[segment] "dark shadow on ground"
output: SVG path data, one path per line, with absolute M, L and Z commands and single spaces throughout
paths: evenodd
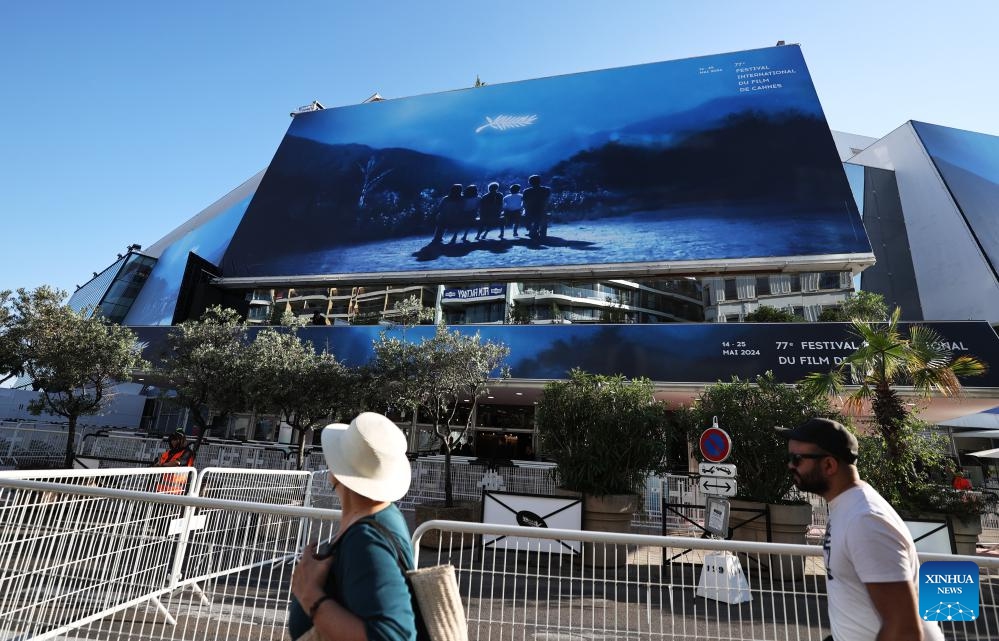
M 535 239 L 527 237 L 516 237 L 512 238 L 475 240 L 437 243 L 430 243 L 412 254 L 420 262 L 426 262 L 438 259 L 443 256 L 452 257 L 465 257 L 477 251 L 483 251 L 495 254 L 504 254 L 514 247 L 518 246 L 533 250 L 540 250 L 557 247 L 583 251 L 598 251 L 602 247 L 594 242 L 586 241 L 570 240 L 553 236 L 542 239 Z

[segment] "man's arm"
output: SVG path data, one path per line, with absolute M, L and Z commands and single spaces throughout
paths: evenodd
M 877 641 L 923 641 L 922 624 L 918 614 L 916 596 L 912 583 L 905 581 L 884 583 L 868 583 L 864 584 L 881 619 L 881 629 L 876 637 Z

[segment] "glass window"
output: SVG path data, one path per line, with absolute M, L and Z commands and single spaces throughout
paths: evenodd
M 725 279 L 724 284 L 725 300 L 738 300 L 739 297 L 735 279 Z
M 534 412 L 534 405 L 526 406 L 480 404 L 476 412 L 476 423 L 478 427 L 499 428 L 505 430 L 533 430 Z
M 758 296 L 767 295 L 771 294 L 770 281 L 769 276 L 758 276 L 756 279 L 756 295 Z
M 819 284 L 819 289 L 827 290 L 832 289 L 840 289 L 840 272 L 821 272 Z
M 475 434 L 473 449 L 474 455 L 480 458 L 498 460 L 532 460 L 536 457 L 533 445 L 533 435 L 528 433 L 510 433 L 499 431 L 480 431 Z

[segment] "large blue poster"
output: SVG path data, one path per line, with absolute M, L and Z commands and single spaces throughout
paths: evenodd
M 429 271 L 451 274 L 491 268 L 512 275 L 552 266 L 601 265 L 620 275 L 636 273 L 645 265 L 691 261 L 718 261 L 824 255 L 869 256 L 871 249 L 799 47 L 779 47 L 526 81 L 297 114 L 230 244 L 223 263 L 226 277 L 334 276 Z
M 578 367 L 594 373 L 647 377 L 655 381 L 677 383 L 709 383 L 737 376 L 747 380 L 771 370 L 780 382 L 795 383 L 811 372 L 828 372 L 863 344 L 847 323 L 671 323 L 640 325 L 460 325 L 451 329 L 508 345 L 510 354 L 506 361 L 513 379 L 540 380 L 566 378 L 570 369 Z M 432 335 L 436 328 L 427 325 L 386 330 L 376 326 L 304 327 L 299 334 L 319 349 L 328 349 L 340 360 L 354 367 L 367 363 L 373 355 L 372 343 L 382 331 L 415 343 Z M 999 339 L 989 324 L 983 321 L 923 322 L 919 324 L 935 330 L 954 356 L 972 355 L 990 366 L 986 375 L 961 380 L 969 388 L 999 388 Z M 144 356 L 156 363 L 164 352 L 168 327 L 134 327 L 146 348 Z M 911 325 L 903 322 L 903 333 Z

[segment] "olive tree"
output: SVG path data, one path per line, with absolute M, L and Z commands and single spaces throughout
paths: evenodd
M 10 290 L 0 291 L 0 384 L 23 373 L 23 362 L 16 344 L 13 331 L 12 294 Z
M 246 356 L 247 371 L 246 392 L 256 411 L 277 414 L 292 427 L 297 436 L 297 469 L 303 469 L 306 437 L 310 431 L 330 420 L 343 420 L 354 408 L 355 395 L 352 372 L 327 351 L 317 351 L 310 342 L 302 340 L 295 328 L 267 328 L 260 331 L 248 348 Z
M 169 349 L 163 356 L 159 368 L 175 393 L 166 399 L 186 408 L 199 429 L 199 434 L 194 448 L 197 453 L 214 416 L 226 416 L 245 407 L 244 384 L 246 337 L 246 330 L 241 317 L 235 310 L 215 306 L 207 310 L 198 321 L 184 321 L 170 332 L 168 340 Z
M 4 341 L 10 362 L 33 381 L 41 394 L 27 406 L 34 415 L 46 413 L 67 419 L 67 437 L 64 463 L 67 468 L 73 465 L 76 428 L 80 417 L 97 414 L 109 404 L 118 383 L 130 380 L 134 371 L 146 367 L 134 334 L 130 329 L 109 322 L 87 309 L 78 311 L 61 302 L 66 293 L 43 286 L 33 291 L 19 289 L 16 296 L 4 299 Z
M 510 350 L 505 344 L 483 340 L 478 332 L 470 336 L 438 324 L 433 335 L 412 343 L 406 337 L 383 332 L 373 344 L 374 356 L 368 368 L 371 392 L 384 404 L 407 409 L 414 414 L 422 410 L 433 422 L 433 432 L 445 456 L 444 473 L 445 505 L 450 508 L 453 504 L 451 469 L 451 454 L 470 428 L 474 411 L 480 397 L 488 392 L 488 383 L 506 375 L 502 365 Z M 472 409 L 466 422 L 456 431 L 452 426 L 459 404 L 464 399 L 472 399 Z

